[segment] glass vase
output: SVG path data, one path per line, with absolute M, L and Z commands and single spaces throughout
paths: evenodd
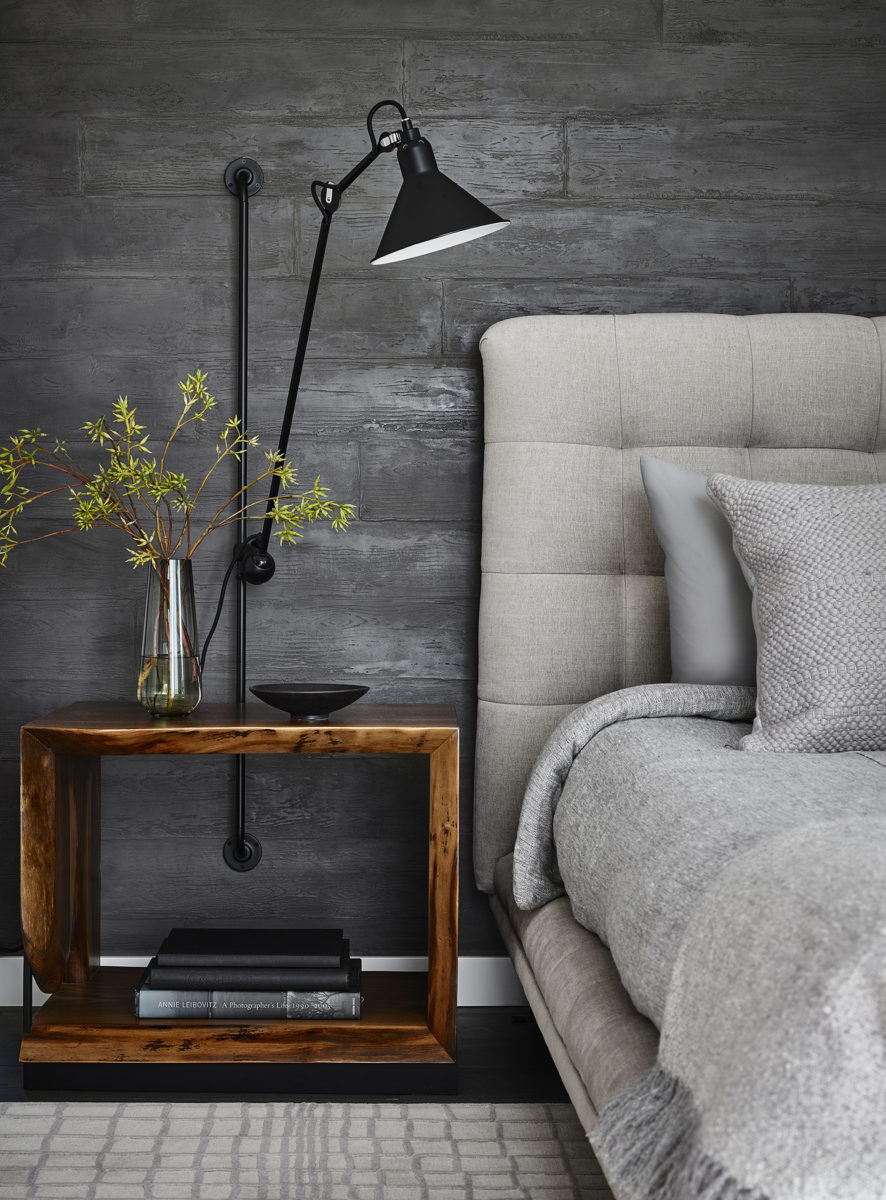
M 153 716 L 182 716 L 194 710 L 202 698 L 192 567 L 189 559 L 156 560 L 149 568 L 146 597 L 140 674 L 138 680 L 138 699 Z

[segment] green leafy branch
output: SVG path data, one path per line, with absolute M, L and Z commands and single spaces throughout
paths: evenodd
M 260 442 L 240 427 L 239 417 L 227 418 L 219 433 L 214 458 L 196 488 L 184 474 L 166 467 L 175 440 L 186 426 L 205 422 L 217 403 L 206 387 L 206 374 L 198 370 L 179 383 L 183 408 L 158 457 L 150 450 L 151 438 L 126 397 L 119 396 L 109 415 L 82 425 L 88 440 L 107 456 L 94 471 L 76 464 L 64 443 L 50 438 L 39 429 L 21 430 L 0 448 L 0 566 L 15 547 L 61 534 L 103 526 L 123 531 L 131 541 L 128 560 L 135 567 L 175 556 L 191 557 L 210 532 L 230 525 L 242 516 L 273 519 L 273 534 L 282 545 L 291 545 L 302 535 L 305 524 L 327 521 L 335 531 L 345 529 L 354 515 L 354 505 L 333 501 L 317 477 L 312 488 L 297 492 L 297 471 L 278 451 L 265 451 L 266 468 L 221 505 L 201 525 L 197 525 L 197 508 L 214 473 L 228 460 L 239 461 Z M 58 494 L 66 494 L 73 507 L 73 522 L 35 537 L 21 538 L 15 523 L 33 504 Z M 279 477 L 281 493 L 270 507 L 265 499 L 252 499 L 252 489 Z M 38 472 L 46 486 L 31 488 L 24 481 Z

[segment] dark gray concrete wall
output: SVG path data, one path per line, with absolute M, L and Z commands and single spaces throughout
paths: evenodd
M 728 3 L 724 0 L 504 0 L 434 3 L 193 0 L 34 0 L 0 5 L 4 202 L 0 344 L 4 430 L 37 423 L 67 438 L 123 391 L 158 432 L 176 411 L 176 379 L 198 365 L 207 371 L 223 412 L 234 411 L 236 203 L 221 183 L 226 162 L 243 153 L 262 163 L 267 184 L 252 203 L 251 426 L 274 441 L 318 224 L 307 183 L 343 174 L 364 153 L 366 110 L 389 95 L 403 102 L 434 145 L 442 168 L 513 221 L 507 232 L 448 253 L 380 269 L 369 267 L 398 183 L 395 162 L 384 158 L 352 188 L 334 225 L 291 452 L 308 477 L 320 472 L 338 498 L 356 501 L 360 518 L 343 537 L 314 530 L 295 551 L 281 553 L 275 582 L 250 596 L 251 681 L 358 677 L 375 701 L 454 702 L 464 729 L 462 946 L 466 953 L 497 953 L 498 941 L 471 880 L 471 808 L 482 420 L 477 338 L 490 322 L 521 313 L 700 309 L 733 312 L 821 309 L 858 314 L 884 311 L 886 8 L 880 0 Z M 424 780 L 418 763 L 381 759 L 256 763 L 250 775 L 250 825 L 266 846 L 260 869 L 238 877 L 222 864 L 220 848 L 230 829 L 231 775 L 227 762 L 111 761 L 105 770 L 105 951 L 149 952 L 173 919 L 339 917 L 361 953 L 421 953 L 424 934 Z M 122 544 L 108 535 L 50 540 L 15 553 L 0 581 L 4 646 L 0 722 L 4 928 L 14 940 L 18 728 L 22 722 L 75 699 L 132 695 L 143 577 L 127 568 Z M 227 699 L 232 691 L 232 631 L 229 617 L 216 639 L 205 683 L 208 696 Z M 203 621 L 208 622 L 229 548 L 221 539 L 195 560 Z

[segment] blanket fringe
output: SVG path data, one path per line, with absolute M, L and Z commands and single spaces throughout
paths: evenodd
M 658 1064 L 633 1085 L 604 1107 L 597 1125 L 589 1136 L 591 1144 L 612 1184 L 626 1200 L 770 1200 L 764 1192 L 743 1185 L 701 1148 L 699 1115 L 689 1089 Z

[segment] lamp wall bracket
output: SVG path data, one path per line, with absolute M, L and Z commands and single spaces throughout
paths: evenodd
M 247 181 L 246 196 L 251 197 L 261 190 L 264 180 L 263 170 L 256 160 L 246 157 L 240 157 L 231 161 L 225 169 L 224 180 L 227 189 L 234 195 L 240 195 L 240 183 L 238 176 L 242 172 L 247 172 Z
M 227 865 L 233 870 L 240 872 L 246 872 L 255 868 L 261 859 L 262 855 L 261 843 L 250 834 L 245 834 L 238 849 L 238 838 L 229 838 L 225 843 L 223 849 L 223 858 Z

